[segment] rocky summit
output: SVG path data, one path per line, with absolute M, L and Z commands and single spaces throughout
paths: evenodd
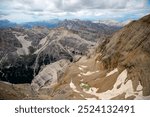
M 0 99 L 40 99 L 63 100 L 67 99 L 76 100 L 80 99 L 84 100 L 97 99 L 103 100 L 110 99 L 114 100 L 117 99 L 126 100 L 135 99 L 150 99 L 150 47 L 150 14 L 136 21 L 133 21 L 121 28 L 110 26 L 103 24 L 77 20 L 66 20 L 62 22 L 55 28 L 50 29 L 43 27 L 34 27 L 30 29 L 19 27 L 0 29 Z

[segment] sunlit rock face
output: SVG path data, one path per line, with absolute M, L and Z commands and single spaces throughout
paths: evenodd
M 47 65 L 39 72 L 37 76 L 36 75 L 31 84 L 31 85 L 34 90 L 37 91 L 41 88 L 45 87 L 49 87 L 50 89 L 51 85 L 52 85 L 56 84 L 63 75 L 70 62 L 71 61 L 67 60 L 63 59 L 49 65 Z
M 148 15 L 144 17 L 137 21 L 134 21 L 125 26 L 125 27 L 113 35 L 112 37 L 102 50 L 103 55 L 102 55 L 101 59 L 103 63 L 104 68 L 107 69 L 112 69 L 118 66 L 122 66 L 126 68 L 127 68 L 129 74 L 128 75 L 128 79 L 131 79 L 133 82 L 133 87 L 135 91 L 137 87 L 139 82 L 140 82 L 143 87 L 143 95 L 150 95 L 150 68 L 149 70 L 150 62 L 150 47 L 149 49 L 150 41 L 150 15 Z

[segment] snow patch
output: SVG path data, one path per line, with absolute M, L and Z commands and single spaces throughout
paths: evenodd
M 150 99 L 150 95 L 148 96 L 144 96 L 142 95 L 143 93 L 142 89 L 144 88 L 142 86 L 139 81 L 139 85 L 137 87 L 136 91 L 134 91 L 132 83 L 132 80 L 128 80 L 126 83 L 127 74 L 127 70 L 125 69 L 118 77 L 116 83 L 114 85 L 112 90 L 108 90 L 105 92 L 101 93 L 97 93 L 98 89 L 99 88 L 91 87 L 90 86 L 89 90 L 83 88 L 83 90 L 85 93 L 93 95 L 99 98 L 100 99 L 110 99 L 119 95 L 123 93 L 127 93 L 125 94 L 125 98 L 127 98 L 131 96 L 136 96 L 135 101 L 136 99 L 139 100 L 148 100 Z M 95 99 L 93 98 L 84 98 L 87 99 Z M 120 86 L 119 88 L 117 87 Z
M 107 77 L 119 71 L 118 70 L 116 67 L 115 69 L 108 73 L 107 73 L 106 77 Z
M 129 97 L 135 94 L 134 93 L 132 82 L 130 79 L 126 84 L 125 86 L 124 84 L 125 94 L 126 92 L 125 98 Z
M 81 74 L 78 74 L 78 77 L 81 77 Z
M 76 87 L 72 81 L 71 79 L 70 85 L 70 89 L 71 87 L 73 91 L 79 93 L 80 93 L 76 88 Z
M 134 95 L 137 97 L 133 100 L 150 100 L 150 95 L 148 96 L 143 96 L 143 91 L 142 90 L 143 88 L 141 84 L 140 83 L 139 81 L 139 85 L 138 85 L 136 90 L 138 94 L 139 95 Z
M 81 65 L 79 65 L 78 69 L 79 67 L 79 70 L 83 71 L 86 67 L 87 69 L 87 66 Z
M 114 86 L 112 90 L 109 90 L 105 92 L 101 93 L 97 93 L 97 91 L 98 89 L 94 87 L 90 88 L 90 90 L 86 91 L 85 89 L 84 92 L 86 93 L 97 96 L 99 99 L 110 99 L 119 95 L 125 92 L 126 93 L 126 97 L 133 95 L 134 93 L 132 85 L 132 81 L 130 80 L 125 83 L 125 81 L 127 77 L 127 70 L 125 69 L 118 77 L 116 83 L 115 82 Z M 120 85 L 121 85 L 120 88 L 116 88 Z
M 101 63 L 101 61 L 96 61 L 96 63 Z
M 141 84 L 140 83 L 139 81 L 139 85 L 138 85 L 136 90 L 139 91 L 141 91 L 143 88 Z
M 83 80 L 84 79 L 79 80 L 82 82 Z
M 142 90 L 137 97 L 136 95 L 136 98 L 133 100 L 150 100 L 150 95 L 148 96 L 142 96 Z
M 79 95 L 84 98 L 84 95 L 82 94 Z
M 87 66 L 82 65 L 79 67 L 86 68 L 87 68 Z
M 80 73 L 85 76 L 91 75 L 95 73 L 100 72 L 98 71 L 91 72 L 89 71 L 85 73 Z
M 78 66 L 79 70 L 83 71 L 83 68 L 79 67 Z

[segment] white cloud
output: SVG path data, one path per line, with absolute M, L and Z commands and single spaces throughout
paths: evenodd
M 147 3 L 146 5 L 147 0 L 1 0 L 0 9 L 0 13 L 7 14 L 6 16 L 0 16 L 4 18 L 12 19 L 14 20 L 15 18 L 13 17 L 15 17 L 21 20 L 20 16 L 27 16 L 23 18 L 25 19 L 23 20 L 29 19 L 33 19 L 33 21 L 36 16 L 36 19 L 44 19 L 48 18 L 61 17 L 61 18 L 66 17 L 80 17 L 92 17 L 104 16 L 108 15 L 113 16 L 113 15 L 118 16 L 122 13 L 120 12 L 126 13 L 124 12 L 129 12 L 140 9 L 146 9 Z M 19 14 L 18 16 L 16 15 Z

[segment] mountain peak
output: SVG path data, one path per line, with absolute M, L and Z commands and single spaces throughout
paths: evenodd
M 140 21 L 141 21 L 145 22 L 150 23 L 150 14 L 148 15 L 147 15 L 140 19 Z

